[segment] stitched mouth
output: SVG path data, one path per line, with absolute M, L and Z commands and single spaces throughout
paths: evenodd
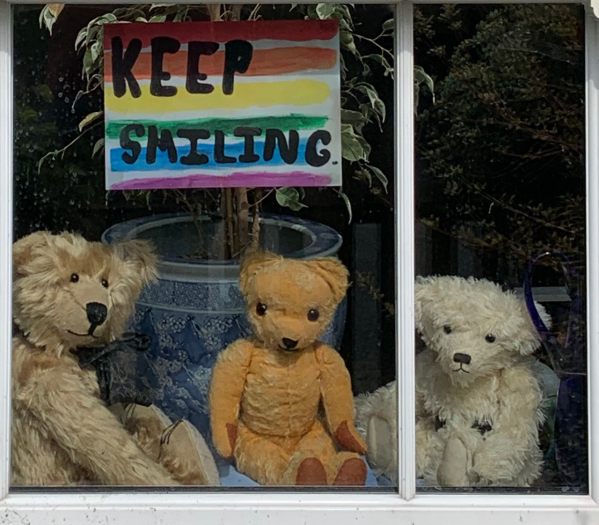
M 461 366 L 457 369 L 454 369 L 453 372 L 463 372 L 468 374 L 471 373 L 467 370 L 463 368 L 462 364 L 459 365 Z
M 298 351 L 299 350 L 296 346 L 296 348 L 287 348 L 281 345 L 279 345 L 279 349 L 288 353 L 293 353 Z
M 80 337 L 91 337 L 95 339 L 99 338 L 91 333 L 83 334 L 77 333 L 68 329 L 67 328 L 67 332 L 73 335 Z

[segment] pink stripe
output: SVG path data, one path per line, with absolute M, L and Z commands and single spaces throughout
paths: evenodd
M 298 171 L 286 173 L 269 173 L 259 172 L 255 173 L 239 172 L 224 176 L 219 176 L 203 174 L 195 174 L 182 177 L 154 178 L 139 178 L 125 181 L 111 185 L 110 190 L 130 190 L 137 189 L 141 190 L 158 189 L 189 188 L 261 187 L 288 187 L 292 186 L 305 187 L 319 187 L 331 185 L 331 177 L 327 175 L 321 175 L 305 172 Z

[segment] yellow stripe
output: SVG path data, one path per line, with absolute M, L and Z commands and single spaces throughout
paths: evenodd
M 189 94 L 183 86 L 179 86 L 177 95 L 173 97 L 160 97 L 152 96 L 149 92 L 149 85 L 140 86 L 142 94 L 140 98 L 132 98 L 128 87 L 125 95 L 119 98 L 115 97 L 112 87 L 105 86 L 105 99 L 106 107 L 113 112 L 126 113 L 144 113 L 153 114 L 178 111 L 205 109 L 239 109 L 255 106 L 265 107 L 277 105 L 295 105 L 300 106 L 321 103 L 329 97 L 330 91 L 327 83 L 311 80 L 296 80 L 292 81 L 245 83 L 236 83 L 233 95 L 223 95 L 221 87 L 217 85 L 211 94 Z

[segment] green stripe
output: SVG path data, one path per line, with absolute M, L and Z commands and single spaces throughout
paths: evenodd
M 321 128 L 326 124 L 328 117 L 292 114 L 288 116 L 279 116 L 256 118 L 241 118 L 237 119 L 217 118 L 170 121 L 140 120 L 121 120 L 108 122 L 106 133 L 109 138 L 118 138 L 123 127 L 130 124 L 142 124 L 146 130 L 149 125 L 157 125 L 159 130 L 169 129 L 176 137 L 176 130 L 193 128 L 209 130 L 212 134 L 216 129 L 222 131 L 227 135 L 232 135 L 235 128 L 242 126 L 260 128 L 275 128 L 283 131 Z

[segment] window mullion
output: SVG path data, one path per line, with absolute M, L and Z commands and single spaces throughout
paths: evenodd
M 11 351 L 11 284 L 12 208 L 12 173 L 13 130 L 12 111 L 13 107 L 12 92 L 12 19 L 10 6 L 6 1 L 0 0 L 0 200 L 0 269 L 0 427 L 0 501 L 8 494 L 10 463 L 10 383 L 11 369 L 10 365 Z
M 586 149 L 587 247 L 586 260 L 587 278 L 587 317 L 588 379 L 588 422 L 589 472 L 590 493 L 595 502 L 599 502 L 599 462 L 596 457 L 598 452 L 593 448 L 593 439 L 599 435 L 599 405 L 596 401 L 599 397 L 599 388 L 596 378 L 599 374 L 599 357 L 596 350 L 599 344 L 599 277 L 596 266 L 599 260 L 599 21 L 593 14 L 591 9 L 587 9 L 585 50 L 586 58 Z
M 414 347 L 414 308 L 413 304 L 414 288 L 414 115 L 413 6 L 411 2 L 404 1 L 396 5 L 395 72 L 395 138 L 396 142 L 395 179 L 396 258 L 397 264 L 396 302 L 397 306 L 396 325 L 397 370 L 398 390 L 398 426 L 399 492 L 402 498 L 409 500 L 415 496 L 415 400 Z

